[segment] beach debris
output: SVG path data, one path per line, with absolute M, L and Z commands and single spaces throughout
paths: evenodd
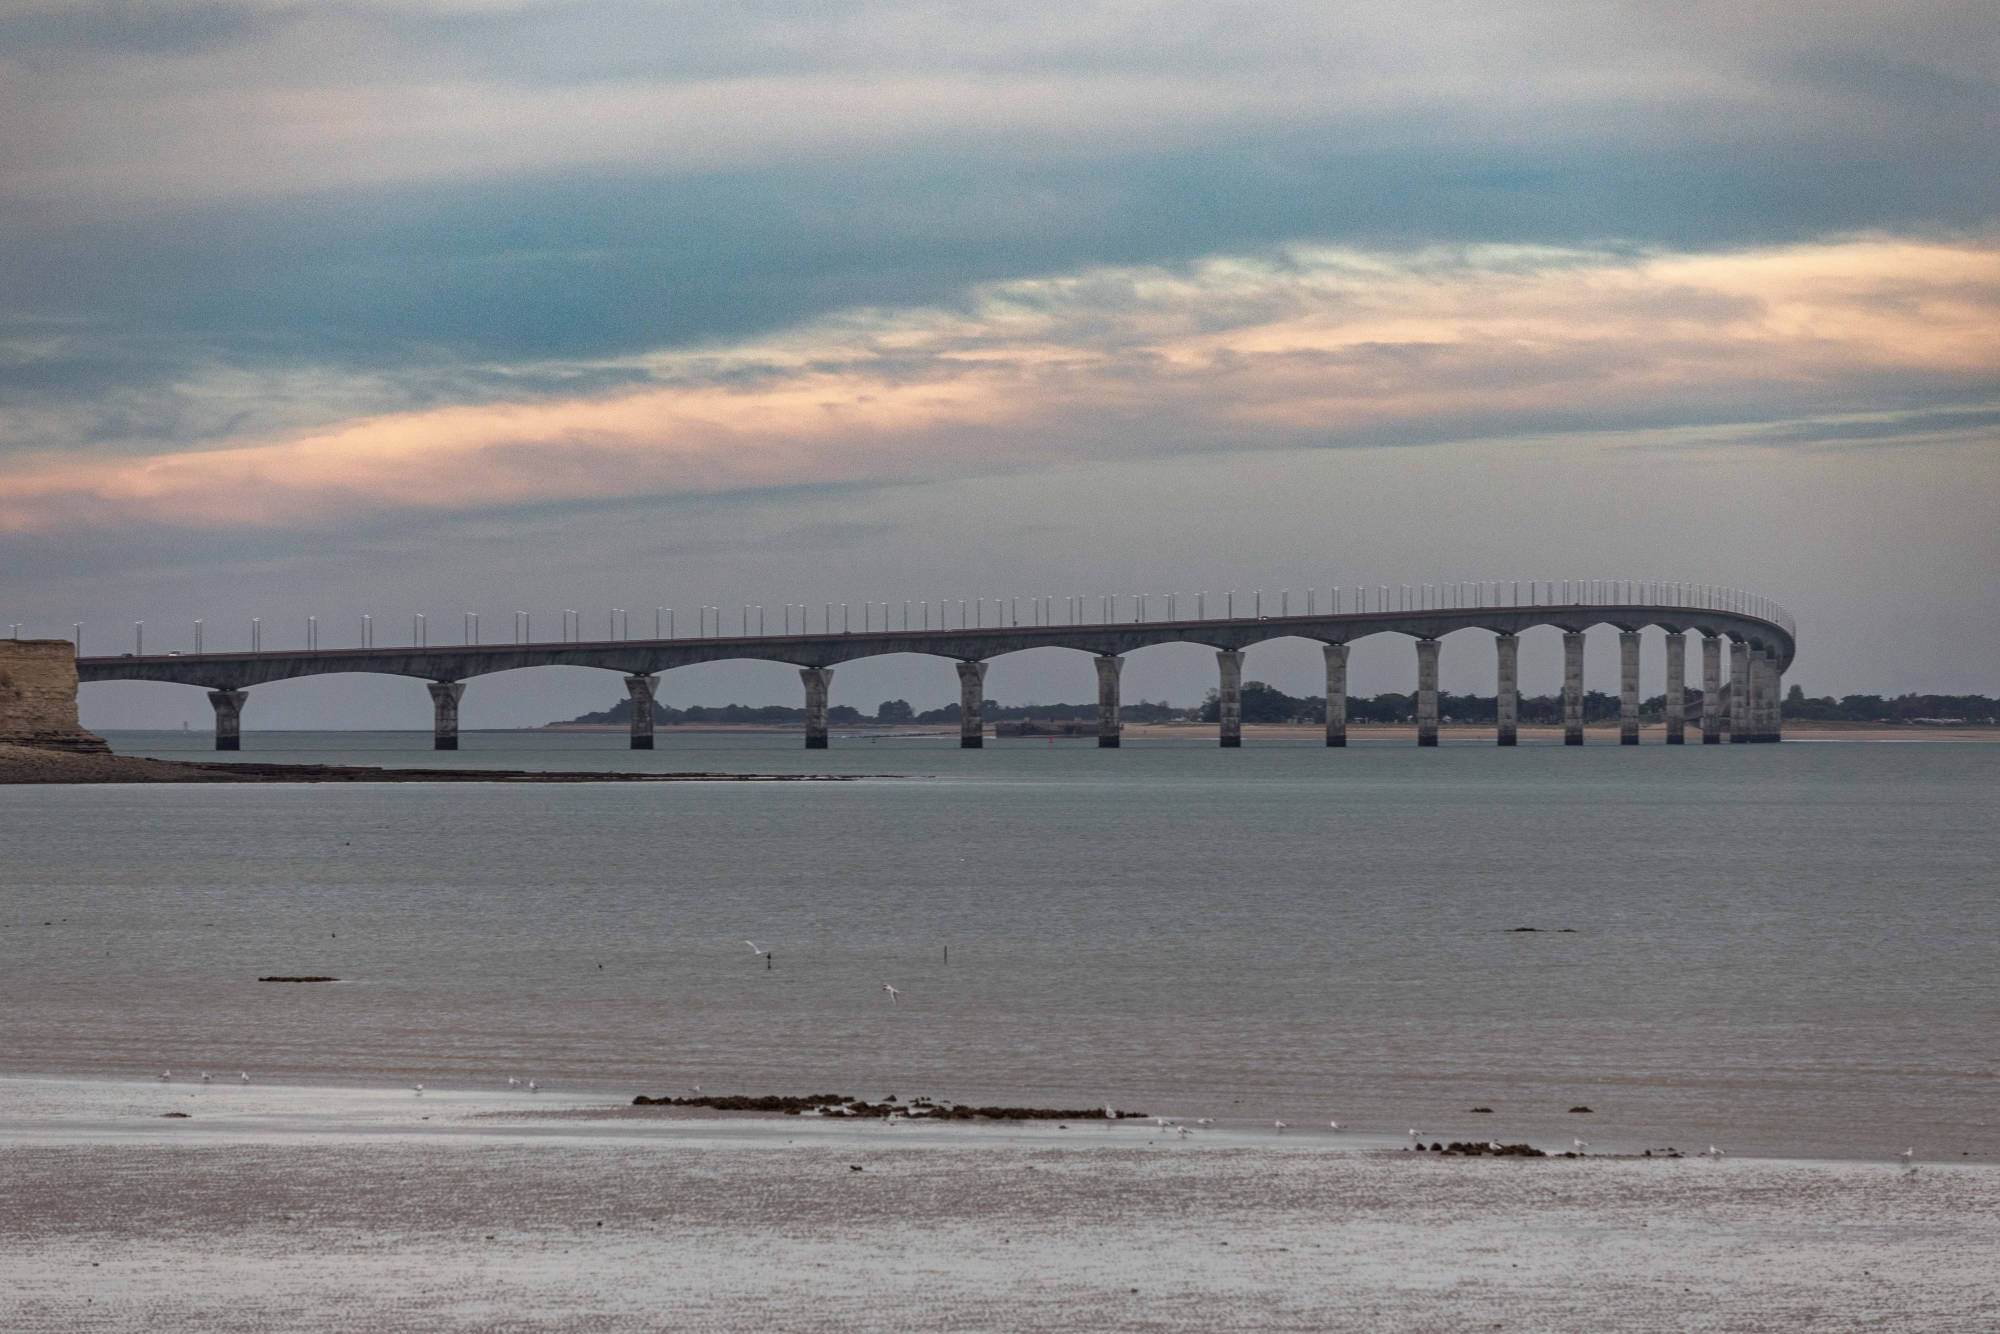
M 190 1119 L 190 1114 L 178 1111 L 169 1111 L 160 1115 L 166 1119 Z
M 1454 1142 L 1447 1144 L 1432 1144 L 1431 1150 L 1450 1156 L 1490 1156 L 1539 1158 L 1548 1156 L 1545 1152 L 1526 1143 L 1504 1144 L 1497 1141 L 1480 1142 Z
M 856 1164 L 850 1164 L 848 1169 L 852 1172 L 862 1172 L 866 1169 L 862 1165 Z
M 332 983 L 340 981 L 338 977 L 326 976 L 295 976 L 273 975 L 256 978 L 260 983 Z
M 803 1096 L 776 1095 L 636 1096 L 630 1105 L 699 1108 L 722 1111 L 887 1119 L 893 1117 L 915 1120 L 1100 1120 L 1103 1114 L 1099 1109 L 969 1106 L 921 1098 L 905 1103 L 892 1095 L 877 1103 L 833 1092 Z M 1150 1119 L 1141 1111 L 1116 1111 L 1116 1119 Z
M 1569 1113 L 1574 1114 L 1593 1114 L 1593 1109 L 1587 1105 L 1575 1105 L 1568 1109 Z
M 1493 1113 L 1494 1109 L 1488 1106 L 1475 1106 L 1469 1109 L 1469 1112 L 1475 1114 L 1489 1114 Z

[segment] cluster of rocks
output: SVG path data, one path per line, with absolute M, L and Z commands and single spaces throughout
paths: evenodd
M 1416 1151 L 1426 1151 L 1461 1156 L 1503 1156 L 1539 1158 L 1548 1156 L 1545 1152 L 1525 1143 L 1503 1144 L 1496 1142 L 1454 1142 L 1449 1143 L 1435 1142 L 1427 1146 L 1420 1142 L 1413 1146 Z
M 1144 1119 L 1144 1112 L 1114 1110 L 1109 1108 L 1069 1109 L 964 1105 L 921 1097 L 907 1102 L 890 1095 L 877 1103 L 840 1094 L 827 1093 L 803 1096 L 698 1095 L 683 1097 L 637 1095 L 632 1106 L 688 1107 L 724 1111 L 880 1119 L 981 1120 L 1010 1121 L 1035 1120 Z

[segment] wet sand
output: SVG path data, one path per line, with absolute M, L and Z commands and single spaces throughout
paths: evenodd
M 1989 1326 L 2000 1297 L 2000 1171 L 1982 1167 L 1740 1160 L 1457 1160 L 1316 1132 L 1239 1126 L 1182 1137 L 1148 1126 L 856 1126 L 783 1118 L 604 1120 L 504 1115 L 572 1106 L 558 1094 L 236 1088 L 72 1080 L 0 1080 L 0 1325 L 10 1330 L 1062 1330 L 1969 1330 Z

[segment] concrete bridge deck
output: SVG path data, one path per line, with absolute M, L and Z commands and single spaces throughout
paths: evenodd
M 1679 742 L 1687 633 L 1703 637 L 1703 740 L 1720 741 L 1719 701 L 1727 694 L 1731 740 L 1777 740 L 1780 679 L 1796 654 L 1791 617 L 1767 601 L 1735 592 L 1681 593 L 1685 586 L 1665 586 L 1669 594 L 1653 599 L 1536 605 L 1458 606 L 1348 613 L 813 633 L 230 653 L 95 656 L 76 660 L 80 682 L 131 680 L 170 682 L 206 688 L 216 710 L 218 749 L 237 749 L 242 704 L 250 687 L 273 681 L 333 673 L 399 674 L 427 681 L 435 701 L 437 747 L 456 748 L 458 701 L 467 680 L 484 674 L 544 666 L 585 666 L 620 672 L 634 700 L 632 746 L 650 749 L 657 673 L 706 662 L 749 658 L 798 666 L 806 692 L 808 747 L 826 745 L 826 698 L 834 666 L 859 659 L 895 654 L 925 654 L 955 661 L 961 680 L 962 744 L 981 745 L 984 664 L 1009 653 L 1054 646 L 1093 655 L 1099 678 L 1099 744 L 1118 742 L 1118 679 L 1124 653 L 1164 643 L 1197 643 L 1217 651 L 1222 746 L 1239 745 L 1242 650 L 1273 639 L 1296 637 L 1323 643 L 1327 662 L 1327 742 L 1344 745 L 1347 645 L 1375 634 L 1400 634 L 1417 642 L 1418 744 L 1435 745 L 1438 641 L 1457 630 L 1484 629 L 1496 636 L 1501 745 L 1514 743 L 1517 635 L 1525 629 L 1550 625 L 1565 634 L 1565 740 L 1582 744 L 1583 638 L 1590 628 L 1609 625 L 1620 633 L 1623 740 L 1637 744 L 1639 631 L 1654 626 L 1667 632 L 1669 742 Z M 1728 685 L 1719 677 L 1722 644 L 1732 657 Z

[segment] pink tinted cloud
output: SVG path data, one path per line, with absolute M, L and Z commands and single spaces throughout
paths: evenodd
M 988 286 L 967 312 L 862 311 L 753 345 L 646 359 L 656 382 L 640 390 L 522 404 L 468 404 L 353 420 L 328 430 L 230 448 L 130 458 L 25 457 L 0 473 L 0 532 L 133 523 L 201 528 L 332 524 L 361 513 L 482 510 L 523 504 L 714 493 L 762 487 L 956 477 L 1195 448 L 1256 448 L 1466 430 L 1504 437 L 1565 416 L 1633 421 L 1712 420 L 1716 403 L 1742 403 L 1746 423 L 1869 410 L 1868 394 L 1969 403 L 1993 396 L 2000 359 L 2000 250 L 1991 245 L 1870 238 L 1732 254 L 1615 256 L 1517 248 L 1382 255 L 1301 246 L 1275 258 L 1218 257 L 1182 270 L 1105 270 Z

